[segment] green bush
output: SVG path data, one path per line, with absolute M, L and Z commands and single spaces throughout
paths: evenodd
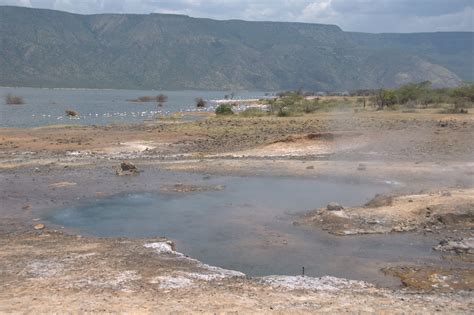
M 232 105 L 230 104 L 222 104 L 218 106 L 215 111 L 216 115 L 230 115 L 234 114 L 233 110 L 232 109 Z
M 238 114 L 244 117 L 259 117 L 264 116 L 268 114 L 268 112 L 258 108 L 248 108 Z
M 431 81 L 424 81 L 426 82 L 406 84 L 395 90 L 394 93 L 396 97 L 399 104 L 405 104 L 410 101 L 418 101 L 424 98 L 426 102 L 433 97 L 429 95 L 431 90 Z
M 319 99 L 305 99 L 301 92 L 296 92 L 290 92 L 280 93 L 280 97 L 276 99 L 270 100 L 269 99 L 267 104 L 270 106 L 270 112 L 280 117 L 284 117 L 304 114 L 305 113 L 311 113 L 319 109 Z
M 452 91 L 452 96 L 456 98 L 462 98 L 466 99 L 471 102 L 474 102 L 474 84 L 467 84 L 460 87 L 456 88 Z
M 378 106 L 379 109 L 383 109 L 385 107 L 391 107 L 398 103 L 398 99 L 396 94 L 394 90 L 388 90 L 382 89 L 377 93 L 376 98 L 376 102 Z
M 278 111 L 277 116 L 280 117 L 290 117 L 294 115 L 295 114 L 290 111 L 286 109 L 281 109 L 283 110 Z

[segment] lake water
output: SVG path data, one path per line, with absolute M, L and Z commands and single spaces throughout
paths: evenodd
M 12 88 L 0 87 L 0 127 L 30 127 L 59 124 L 76 124 L 99 125 L 115 123 L 127 123 L 142 122 L 156 114 L 162 114 L 167 115 L 174 112 L 183 111 L 197 111 L 194 98 L 201 97 L 209 101 L 209 106 L 202 111 L 213 111 L 216 105 L 214 100 L 223 99 L 225 95 L 229 95 L 231 91 L 154 91 L 132 90 L 98 90 L 76 89 L 51 89 L 29 88 Z M 168 96 L 168 100 L 163 107 L 159 108 L 155 102 L 134 102 L 128 101 L 143 96 L 156 96 L 162 93 Z M 249 99 L 265 97 L 266 92 L 237 91 L 234 99 Z M 8 93 L 22 97 L 26 102 L 22 105 L 5 105 L 5 98 Z M 74 110 L 80 113 L 79 118 L 71 118 L 65 117 L 65 110 Z
M 176 242 L 178 251 L 209 264 L 229 269 L 238 270 L 252 276 L 260 276 L 277 274 L 298 275 L 304 265 L 307 275 L 316 276 L 329 275 L 369 281 L 388 286 L 398 285 L 398 281 L 385 276 L 378 270 L 382 267 L 403 262 L 431 262 L 440 256 L 431 250 L 436 241 L 426 237 L 408 234 L 377 235 L 350 237 L 334 236 L 317 229 L 292 225 L 299 214 L 336 200 L 344 205 L 361 205 L 378 193 L 389 190 L 391 186 L 383 184 L 352 183 L 284 178 L 253 177 L 249 178 L 231 177 L 219 177 L 205 183 L 225 185 L 225 190 L 190 193 L 128 194 L 94 200 L 54 212 L 45 218 L 53 223 L 76 229 L 85 235 L 141 237 L 165 236 Z

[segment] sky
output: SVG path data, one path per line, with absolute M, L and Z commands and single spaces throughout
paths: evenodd
M 252 0 L 102 0 L 0 0 L 0 5 L 15 5 L 28 7 L 53 9 L 83 14 L 106 13 L 169 13 L 217 19 L 240 19 L 254 21 L 282 21 L 333 24 L 340 26 L 343 30 L 374 33 L 391 32 L 404 33 L 413 32 L 458 31 L 474 31 L 474 0 Z

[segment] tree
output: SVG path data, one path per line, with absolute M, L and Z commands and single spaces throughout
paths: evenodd
M 161 107 L 168 101 L 168 97 L 167 96 L 163 94 L 159 94 L 156 98 L 156 100 L 158 104 L 159 107 Z
M 396 94 L 398 98 L 399 104 L 405 104 L 410 101 L 415 102 L 420 101 L 424 97 L 428 95 L 431 88 L 432 83 L 429 81 L 425 81 L 420 83 L 413 83 L 402 86 L 396 90 Z
M 471 102 L 474 102 L 474 84 L 466 84 L 453 90 L 452 95 L 455 98 L 463 98 Z
M 392 90 L 380 89 L 376 95 L 376 103 L 378 107 L 378 109 L 384 109 L 385 107 L 389 107 L 395 105 L 397 102 L 397 97 L 394 91 Z

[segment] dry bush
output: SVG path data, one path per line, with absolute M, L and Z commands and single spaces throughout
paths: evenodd
M 207 103 L 203 98 L 199 97 L 195 99 L 196 105 L 197 106 L 195 107 L 202 108 L 206 107 Z
M 13 95 L 9 93 L 9 94 L 6 95 L 5 100 L 6 104 L 9 105 L 19 105 L 24 104 L 24 101 L 22 97 Z

